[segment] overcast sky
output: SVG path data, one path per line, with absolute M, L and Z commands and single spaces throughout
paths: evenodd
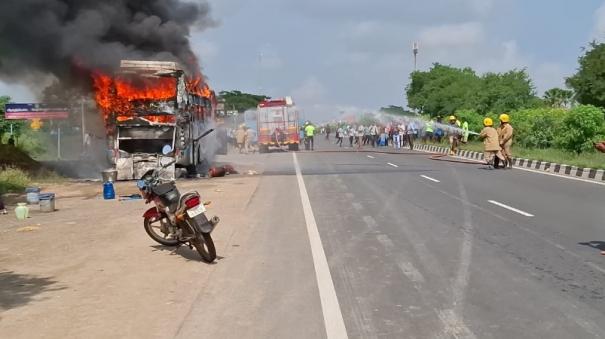
M 220 22 L 216 28 L 192 34 L 193 44 L 211 84 L 217 91 L 236 89 L 278 97 L 291 95 L 307 116 L 315 118 L 337 115 L 341 111 L 356 111 L 371 110 L 388 105 L 405 105 L 404 89 L 413 68 L 412 43 L 417 40 L 420 45 L 418 69 L 427 69 L 435 62 L 460 66 L 471 66 L 480 72 L 504 71 L 514 68 L 527 68 L 539 92 L 554 86 L 563 86 L 564 78 L 574 72 L 582 47 L 594 38 L 605 37 L 605 2 L 601 0 L 422 0 L 365 0 L 210 0 L 214 18 Z M 32 99 L 26 89 L 0 84 L 0 92 L 12 95 L 16 101 Z

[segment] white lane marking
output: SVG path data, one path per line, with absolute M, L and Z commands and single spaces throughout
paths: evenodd
M 414 283 L 424 283 L 425 279 L 423 275 L 410 262 L 399 262 L 398 266 L 402 272 L 408 279 Z
M 468 287 L 472 257 L 474 231 L 472 221 L 472 214 L 471 205 L 469 202 L 467 192 L 456 170 L 454 171 L 463 208 L 463 216 L 464 220 L 463 229 L 463 236 L 460 250 L 459 265 L 452 288 L 453 300 L 452 310 L 445 310 L 445 317 L 441 318 L 445 325 L 447 331 L 456 338 L 476 338 L 473 332 L 466 326 L 463 315 L 466 296 L 466 291 Z
M 397 168 L 400 166 L 390 163 L 391 162 L 387 163 L 389 165 L 393 167 Z
M 312 254 L 322 309 L 327 338 L 332 339 L 341 338 L 346 339 L 348 337 L 342 314 L 323 247 L 304 181 L 299 164 L 296 153 L 292 153 L 301 198 Z
M 578 181 L 605 186 L 605 183 L 593 180 L 574 177 L 572 176 L 566 176 L 554 173 L 553 173 L 542 171 L 526 168 L 520 167 L 516 167 L 515 165 L 514 169 L 522 170 L 525 171 L 538 174 L 542 174 L 557 177 L 562 179 L 566 179 Z
M 428 180 L 438 183 L 440 183 L 440 181 L 436 179 L 429 177 L 425 175 L 419 175 L 422 177 Z
M 371 159 L 375 159 L 376 158 L 370 155 L 367 155 L 367 157 Z
M 489 203 L 499 206 L 517 213 L 528 217 L 534 217 L 534 215 L 526 212 L 507 205 L 493 200 L 488 200 Z

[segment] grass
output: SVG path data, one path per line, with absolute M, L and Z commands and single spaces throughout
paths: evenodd
M 583 153 L 579 155 L 572 152 L 568 152 L 563 150 L 551 148 L 547 149 L 529 149 L 513 145 L 513 157 L 522 158 L 569 165 L 585 168 L 605 169 L 605 154 L 603 154 L 596 152 Z M 483 143 L 474 141 L 461 146 L 461 149 L 479 152 L 483 152 Z M 449 147 L 447 143 L 438 144 L 434 142 L 434 145 L 446 147 Z
M 28 185 L 31 181 L 30 176 L 24 171 L 20 169 L 12 167 L 8 167 L 0 169 L 0 194 L 11 192 L 22 192 Z

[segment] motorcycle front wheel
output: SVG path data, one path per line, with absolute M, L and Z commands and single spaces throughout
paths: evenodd
M 201 256 L 204 261 L 211 263 L 216 259 L 216 252 L 214 242 L 209 233 L 203 233 L 197 236 L 196 239 L 192 240 L 191 243 L 196 249 Z
M 168 217 L 163 213 L 160 217 L 148 218 L 144 218 L 144 227 L 147 234 L 155 241 L 161 244 L 161 245 L 173 247 L 178 245 L 180 242 L 176 239 L 168 238 L 169 234 L 168 229 L 164 226 L 168 221 Z

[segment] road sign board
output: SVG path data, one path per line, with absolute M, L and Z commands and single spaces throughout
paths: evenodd
M 52 107 L 47 105 L 35 103 L 11 103 L 5 105 L 5 119 L 10 120 L 19 120 L 42 119 L 66 119 L 69 115 L 69 109 L 60 107 Z

